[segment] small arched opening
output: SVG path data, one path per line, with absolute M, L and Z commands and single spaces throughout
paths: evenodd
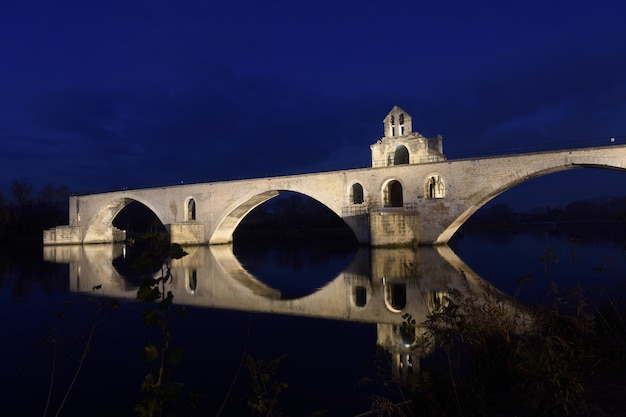
M 196 219 L 196 203 L 194 198 L 189 198 L 187 204 L 187 213 L 186 220 L 191 221 L 197 220 Z
M 400 182 L 396 180 L 393 180 L 388 182 L 385 188 L 384 192 L 383 205 L 386 207 L 403 207 L 403 188 Z
M 351 199 L 350 199 L 352 204 L 362 204 L 364 201 L 364 193 L 362 185 L 358 183 L 356 183 L 352 185 L 351 190 Z
M 409 164 L 409 152 L 407 148 L 403 145 L 397 145 L 395 150 L 394 157 L 394 165 L 398 165 Z
M 445 184 L 442 178 L 438 175 L 432 175 L 427 178 L 425 183 L 424 190 L 424 194 L 426 198 L 441 198 L 445 197 Z

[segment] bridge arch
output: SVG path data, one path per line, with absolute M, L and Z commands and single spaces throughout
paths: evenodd
M 164 225 L 169 223 L 159 209 L 149 201 L 134 195 L 123 195 L 107 201 L 102 205 L 90 219 L 89 223 L 84 226 L 84 234 L 83 243 L 93 243 L 119 241 L 125 238 L 123 231 L 114 227 L 113 222 L 117 215 L 127 206 L 133 202 L 138 202 L 144 206 L 153 213 L 160 222 Z
M 233 205 L 229 212 L 218 221 L 215 228 L 210 237 L 209 243 L 227 243 L 232 241 L 232 236 L 236 228 L 247 215 L 254 209 L 262 204 L 279 195 L 285 193 L 297 193 L 313 200 L 330 211 L 350 229 L 358 241 L 358 232 L 353 225 L 347 222 L 341 215 L 342 201 L 338 201 L 336 207 L 327 203 L 319 193 L 310 192 L 294 187 L 290 188 L 271 189 L 257 194 L 250 195 Z
M 482 187 L 466 202 L 464 211 L 459 214 L 439 236 L 434 243 L 446 243 L 462 225 L 478 210 L 494 198 L 524 182 L 554 173 L 575 169 L 585 168 L 608 169 L 626 171 L 626 161 L 622 158 L 580 154 L 570 155 L 566 158 L 554 158 L 541 161 L 512 168 L 510 175 L 503 176 L 499 179 L 492 179 L 492 187 Z

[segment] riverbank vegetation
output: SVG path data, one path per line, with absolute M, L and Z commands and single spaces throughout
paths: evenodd
M 546 305 L 521 310 L 514 315 L 495 297 L 491 298 L 477 295 L 469 287 L 461 289 L 449 288 L 440 309 L 430 314 L 423 325 L 426 330 L 414 345 L 414 352 L 431 351 L 408 376 L 394 380 L 393 386 L 399 386 L 401 395 L 394 397 L 403 407 L 396 407 L 391 415 L 420 416 L 555 416 L 623 416 L 626 408 L 626 309 L 622 295 L 615 293 L 605 294 L 601 303 L 591 301 L 583 288 L 560 289 L 552 281 Z M 556 258 L 546 258 L 547 263 Z

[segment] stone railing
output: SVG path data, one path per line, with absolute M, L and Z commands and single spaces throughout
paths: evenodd
M 342 210 L 343 217 L 355 216 L 359 215 L 363 215 L 371 213 L 398 212 L 417 212 L 418 210 L 419 203 L 415 202 L 409 202 L 404 204 L 401 206 L 386 206 L 378 204 L 357 204 L 343 207 Z

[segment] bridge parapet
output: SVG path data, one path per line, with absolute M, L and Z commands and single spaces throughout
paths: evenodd
M 441 155 L 424 155 L 422 156 L 414 156 L 411 160 L 411 164 L 426 164 L 445 161 L 446 160 L 445 156 Z M 397 165 L 393 160 L 387 159 L 379 159 L 375 160 L 372 160 L 372 167 L 374 168 L 387 167 Z
M 420 203 L 416 202 L 408 202 L 401 205 L 395 206 L 387 206 L 379 204 L 359 205 L 345 206 L 341 209 L 344 217 L 360 215 L 364 215 L 372 213 L 389 212 L 419 212 Z

